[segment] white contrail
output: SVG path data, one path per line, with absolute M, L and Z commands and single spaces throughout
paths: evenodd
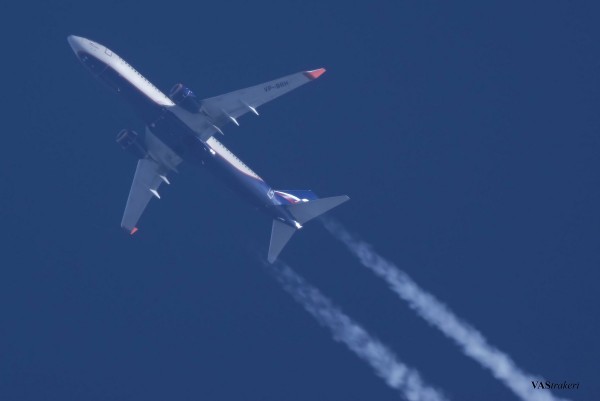
M 378 340 L 370 335 L 367 331 L 332 304 L 332 302 L 308 283 L 288 266 L 280 262 L 270 265 L 265 262 L 265 266 L 269 267 L 283 287 L 299 303 L 322 325 L 330 329 L 335 340 L 342 342 L 359 357 L 369 363 L 376 373 L 380 377 L 392 388 L 397 390 L 407 399 L 411 401 L 442 401 L 446 399 L 440 392 L 424 383 L 419 373 L 398 360 L 394 353 Z
M 375 252 L 370 245 L 358 239 L 349 233 L 341 224 L 330 219 L 322 219 L 324 226 L 334 237 L 342 242 L 352 253 L 356 255 L 362 264 L 387 282 L 391 289 L 411 307 L 421 317 L 459 345 L 463 352 L 484 367 L 491 371 L 492 375 L 524 401 L 551 401 L 566 400 L 554 397 L 547 389 L 534 389 L 531 381 L 545 381 L 542 378 L 523 372 L 507 354 L 490 345 L 480 332 L 459 318 L 446 306 L 429 293 L 419 287 L 407 274 Z

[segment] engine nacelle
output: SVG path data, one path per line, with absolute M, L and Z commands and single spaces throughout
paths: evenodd
M 147 152 L 142 143 L 141 142 L 139 135 L 136 131 L 128 129 L 122 129 L 118 134 L 116 140 L 123 150 L 127 151 L 137 158 L 140 159 L 146 157 Z
M 192 113 L 196 113 L 199 112 L 201 105 L 194 92 L 180 83 L 178 83 L 172 87 L 169 93 L 169 97 L 174 103 L 188 111 Z

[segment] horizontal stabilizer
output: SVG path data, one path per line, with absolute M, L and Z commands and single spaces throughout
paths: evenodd
M 347 195 L 338 196 L 312 200 L 308 202 L 304 202 L 290 205 L 287 205 L 286 208 L 299 223 L 303 224 L 339 205 L 349 200 Z
M 268 256 L 269 263 L 273 263 L 281 252 L 284 247 L 291 238 L 296 230 L 301 228 L 303 224 L 341 204 L 349 200 L 349 196 L 344 195 L 327 198 L 310 200 L 304 198 L 296 201 L 296 203 L 274 206 L 278 208 L 285 208 L 292 216 L 295 220 L 287 224 L 276 219 L 273 222 L 271 238 Z M 295 195 L 291 195 L 291 193 L 313 197 L 317 197 L 310 191 L 299 191 L 274 191 L 285 195 L 286 200 L 290 195 L 297 199 Z M 295 224 L 295 227 L 290 224 Z
M 290 240 L 296 229 L 280 221 L 275 219 L 273 220 L 272 231 L 269 250 L 268 255 L 268 262 L 273 263 L 277 258 L 280 253 L 289 240 Z

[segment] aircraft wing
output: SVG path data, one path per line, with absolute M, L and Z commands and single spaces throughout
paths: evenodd
M 133 235 L 137 230 L 136 225 L 148 203 L 152 197 L 160 198 L 157 190 L 162 182 L 169 183 L 166 177 L 166 169 L 155 161 L 149 158 L 139 159 L 122 220 L 121 227 Z
M 317 78 L 325 72 L 324 68 L 313 70 L 300 72 L 257 85 L 218 96 L 205 99 L 201 102 L 202 106 L 201 109 L 212 121 L 216 126 L 222 126 L 233 121 L 238 126 L 237 119 L 248 112 L 258 115 L 257 108 L 262 105 L 307 83 Z

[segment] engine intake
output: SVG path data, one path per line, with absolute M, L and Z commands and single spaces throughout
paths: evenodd
M 117 143 L 120 145 L 122 149 L 127 151 L 137 158 L 143 158 L 147 156 L 147 152 L 141 142 L 139 135 L 136 131 L 128 129 L 122 129 L 118 134 L 116 138 Z
M 191 113 L 195 113 L 199 112 L 201 105 L 193 91 L 188 88 L 182 84 L 178 83 L 172 87 L 169 93 L 169 97 L 173 102 Z

